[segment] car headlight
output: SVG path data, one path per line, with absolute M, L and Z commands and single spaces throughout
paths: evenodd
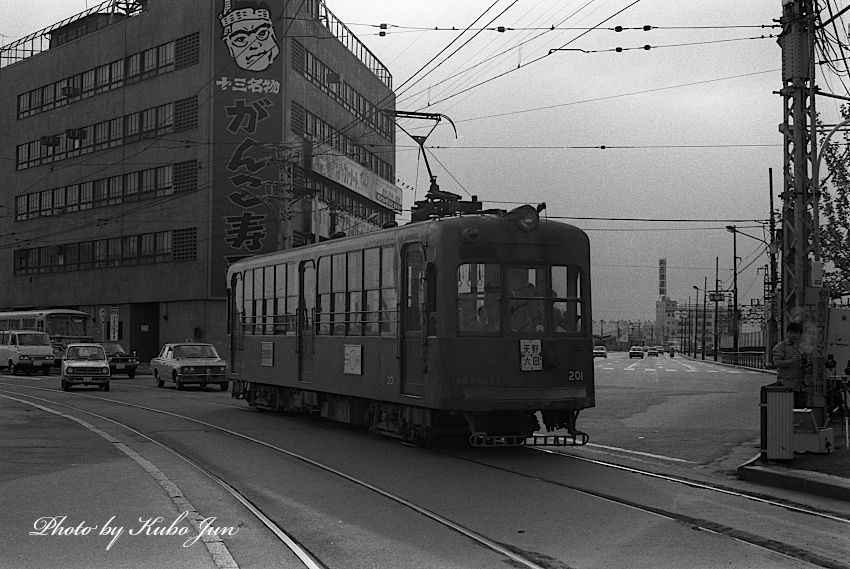
M 19 360 L 29 360 L 30 358 L 28 355 L 24 354 L 19 354 Z
M 109 368 L 107 367 L 103 367 L 105 368 L 101 368 L 101 374 L 104 375 L 108 375 L 109 373 Z

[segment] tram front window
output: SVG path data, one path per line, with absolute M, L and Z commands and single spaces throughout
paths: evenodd
M 515 267 L 508 267 L 509 324 L 511 332 L 528 333 L 544 333 L 546 328 L 545 309 L 545 300 L 547 289 L 547 283 L 545 271 L 542 267 Z

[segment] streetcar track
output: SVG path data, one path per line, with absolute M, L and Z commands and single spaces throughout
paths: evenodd
M 830 569 L 850 569 L 850 565 L 844 564 L 801 548 L 715 522 L 639 503 L 609 494 L 558 481 L 527 474 L 467 457 L 460 456 L 442 451 L 433 451 L 439 454 L 532 480 L 564 488 L 603 500 L 690 525 L 697 529 L 722 535 L 757 548 L 773 552 L 798 561 L 802 561 Z M 571 454 L 538 448 L 531 448 L 531 450 L 584 461 L 603 466 L 660 479 L 670 482 L 747 499 L 796 512 L 850 525 L 850 519 L 816 510 L 762 497 L 757 495 L 690 480 L 624 466 L 595 459 L 590 459 Z
M 176 449 L 126 424 L 106 416 L 74 406 L 29 395 L 12 392 L 2 391 L 2 393 L 10 393 L 81 412 L 111 423 L 120 427 L 155 444 L 188 464 L 220 486 L 242 505 L 276 536 L 279 540 L 285 544 L 307 569 L 327 569 L 327 566 L 310 553 L 296 540 L 278 526 L 248 499 L 231 485 L 209 470 Z M 67 414 L 57 412 L 47 407 L 5 395 L 7 399 L 28 403 L 48 412 L 57 413 L 90 428 L 85 422 Z M 170 493 L 178 495 L 183 494 L 177 490 Z M 139 460 L 131 455 L 133 459 L 142 464 Z M 118 441 L 109 441 L 117 445 Z M 210 552 L 215 558 L 216 553 Z M 233 563 L 225 565 L 231 567 Z M 145 468 L 150 475 L 150 470 Z M 217 566 L 221 565 L 216 561 Z
M 829 569 L 850 569 L 850 566 L 801 548 L 760 536 L 719 523 L 642 504 L 612 495 L 553 480 L 547 479 L 442 451 L 432 451 L 440 454 L 518 476 L 564 488 L 626 507 L 689 525 L 697 529 L 725 536 L 750 546 Z M 265 447 L 345 479 L 415 511 L 442 525 L 459 533 L 493 551 L 506 556 L 518 564 L 531 569 L 546 569 L 546 565 L 540 565 L 523 556 L 523 552 L 515 553 L 511 546 L 493 541 L 408 500 L 307 457 L 233 430 L 172 412 L 79 392 L 82 396 L 165 415 L 202 425 Z M 818 517 L 845 524 L 850 524 L 850 520 L 837 514 L 821 511 L 795 504 L 706 483 L 672 476 L 547 449 L 531 448 L 535 451 L 557 455 L 691 487 L 738 497 L 807 515 Z M 60 392 L 55 389 L 15 384 L 4 384 L 52 392 Z M 67 407 L 97 416 L 96 414 L 67 404 L 49 401 L 54 404 Z M 36 399 L 41 399 L 31 395 L 23 395 Z M 236 408 L 244 407 L 227 405 Z
M 204 421 L 172 412 L 156 409 L 99 396 L 93 396 L 78 392 L 78 395 L 168 416 L 189 422 L 196 423 L 270 449 L 329 473 L 337 476 L 399 504 L 457 533 L 486 548 L 507 558 L 516 565 L 532 569 L 551 569 L 551 564 L 542 565 L 532 560 L 523 552 L 517 552 L 516 548 L 495 541 L 466 527 L 409 500 L 379 487 L 298 453 L 281 448 L 256 438 Z M 220 483 L 227 489 L 229 485 L 187 457 L 183 457 L 177 450 L 133 428 L 118 421 L 75 406 L 30 395 L 0 390 L 0 393 L 11 393 L 75 410 L 109 421 L 154 442 L 185 460 L 190 464 Z M 0 385 L 9 385 L 58 393 L 62 392 L 52 388 L 23 386 L 16 384 L 0 383 Z M 269 519 L 264 516 L 257 518 L 265 524 L 264 518 Z

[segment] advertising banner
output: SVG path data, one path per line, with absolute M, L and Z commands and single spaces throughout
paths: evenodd
M 212 201 L 211 288 L 213 296 L 224 296 L 226 288 L 226 271 L 229 264 L 245 257 L 277 250 L 282 188 L 278 182 L 280 165 L 273 160 L 276 145 L 282 141 L 283 117 L 283 67 L 281 52 L 283 9 L 280 2 L 264 2 L 215 0 L 221 11 L 214 11 L 214 28 L 220 35 L 214 46 L 213 66 L 214 82 L 212 139 L 213 155 Z

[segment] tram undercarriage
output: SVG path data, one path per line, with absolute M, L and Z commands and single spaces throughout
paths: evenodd
M 436 441 L 467 441 L 469 445 L 477 447 L 531 446 L 573 446 L 586 444 L 589 439 L 588 435 L 576 429 L 576 421 L 579 411 L 570 409 L 547 410 L 538 413 L 522 410 L 475 412 L 447 411 L 272 385 L 238 380 L 233 380 L 232 397 L 242 399 L 257 409 L 296 414 L 317 415 L 327 419 L 364 428 L 383 436 L 393 437 L 418 446 L 430 446 Z M 534 434 L 542 430 L 549 432 L 566 429 L 567 434 Z

